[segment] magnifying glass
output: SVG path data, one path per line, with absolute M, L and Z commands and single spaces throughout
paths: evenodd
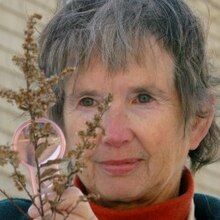
M 36 120 L 38 128 L 44 130 L 46 127 L 49 128 L 47 135 L 40 137 L 38 140 L 37 146 L 42 146 L 40 145 L 46 143 L 46 147 L 38 157 L 38 162 L 39 166 L 44 164 L 51 160 L 60 159 L 58 158 L 63 158 L 66 148 L 66 143 L 64 135 L 61 129 L 51 120 L 44 118 Z M 36 150 L 34 146 L 30 140 L 31 121 L 27 121 L 22 123 L 15 132 L 12 141 L 13 150 L 17 151 L 22 164 L 24 164 L 27 168 L 30 176 L 31 184 L 34 195 L 38 194 L 36 175 L 36 165 L 35 156 Z M 59 165 L 55 165 L 57 169 Z

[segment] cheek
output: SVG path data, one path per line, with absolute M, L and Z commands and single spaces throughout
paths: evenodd
M 66 141 L 68 149 L 70 150 L 76 148 L 76 144 L 82 143 L 82 139 L 79 137 L 78 132 L 86 129 L 86 125 L 85 123 L 86 121 L 90 121 L 91 117 L 91 114 L 84 114 L 77 112 L 73 112 L 69 113 L 66 113 L 64 118 L 65 126 Z M 93 182 L 94 170 L 92 162 L 90 160 L 90 156 L 94 154 L 94 150 L 86 150 L 84 156 L 84 162 L 86 166 L 86 168 L 81 172 L 77 174 L 83 182 L 88 182 L 92 183 Z
M 86 114 L 78 112 L 74 112 L 70 114 L 66 114 L 65 119 L 65 130 L 67 147 L 69 150 L 74 149 L 75 149 L 77 144 L 79 144 L 83 143 L 82 139 L 78 134 L 79 131 L 86 131 L 87 127 L 86 125 L 86 121 L 91 121 L 91 118 L 92 120 L 94 113 L 93 115 L 90 113 Z M 84 160 L 89 160 L 92 155 L 93 155 L 95 150 L 86 150 L 84 154 Z M 96 144 L 98 140 L 98 138 L 93 139 L 91 138 L 90 137 L 89 141 Z M 97 137 L 99 137 L 101 133 L 101 130 L 97 130 L 96 133 L 97 133 Z
M 89 120 L 89 116 L 84 114 L 80 114 L 80 113 L 75 111 L 71 112 L 66 110 L 65 112 L 64 110 L 64 118 L 65 130 L 67 145 L 75 143 L 73 144 L 79 143 L 80 139 L 78 135 L 78 132 L 82 130 L 85 130 L 86 128 L 85 122 Z
M 176 162 L 183 154 L 185 157 L 185 142 L 183 136 L 183 129 L 181 124 L 171 115 L 166 114 L 162 114 L 163 118 L 161 115 L 151 115 L 151 117 L 143 117 L 142 120 L 138 119 L 134 119 L 133 124 L 135 134 L 142 147 L 149 157 L 149 163 L 156 163 L 159 167 L 159 164 L 163 164 L 172 163 Z
M 162 150 L 161 148 L 166 146 L 169 142 L 173 142 L 174 135 L 174 130 L 173 123 L 166 123 L 166 121 L 160 116 L 156 117 L 153 116 L 149 117 L 144 117 L 140 119 L 133 118 L 132 125 L 133 131 L 136 136 L 137 140 L 141 142 L 142 147 L 151 154 L 155 153 L 158 151 Z

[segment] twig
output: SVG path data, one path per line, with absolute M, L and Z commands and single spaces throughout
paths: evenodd
M 24 183 L 21 181 L 20 181 L 19 177 L 17 180 L 18 180 L 20 184 L 27 194 L 30 199 L 32 203 L 37 209 L 40 214 L 40 209 L 39 208 L 35 203 L 33 197 L 27 189 L 25 184 L 24 186 Z M 18 177 L 17 167 L 16 169 L 16 167 L 12 165 L 15 173 Z

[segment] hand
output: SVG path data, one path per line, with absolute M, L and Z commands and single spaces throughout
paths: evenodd
M 82 192 L 76 187 L 71 187 L 67 189 L 66 189 L 61 198 L 61 203 L 57 206 L 57 210 L 60 210 L 58 211 L 62 213 L 65 215 L 59 214 L 57 211 L 55 217 L 50 219 L 61 220 L 63 220 L 67 213 L 70 213 L 68 218 L 65 220 L 98 220 L 94 213 L 93 212 L 88 202 L 79 202 L 77 205 L 77 201 L 78 201 L 80 196 L 83 196 Z M 28 215 L 35 220 L 41 220 L 41 217 L 38 212 L 37 208 L 33 205 L 32 204 L 28 211 Z M 51 215 L 52 213 L 51 208 L 49 203 L 48 203 L 44 205 L 44 211 L 45 215 Z M 49 199 L 52 200 L 52 198 L 55 198 L 55 193 L 53 193 L 49 195 Z

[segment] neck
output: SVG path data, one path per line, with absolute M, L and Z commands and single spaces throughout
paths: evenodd
M 174 192 L 172 198 L 167 200 L 163 202 L 155 202 L 159 200 L 158 199 L 148 202 L 153 205 L 142 205 L 147 204 L 145 200 L 141 201 L 137 200 L 132 203 L 133 204 L 120 201 L 115 204 L 104 201 L 104 205 L 109 207 L 113 205 L 114 208 L 103 207 L 103 205 L 97 204 L 97 201 L 90 201 L 91 207 L 98 219 L 113 220 L 111 219 L 124 220 L 131 220 L 135 219 L 140 220 L 150 219 L 155 220 L 168 220 L 172 219 L 179 220 L 184 220 L 188 219 L 191 205 L 193 197 L 194 189 L 193 179 L 191 174 L 189 170 L 185 169 L 182 176 L 180 186 L 176 197 Z M 79 179 L 74 183 L 86 194 L 85 188 Z M 125 211 L 124 207 L 128 207 Z M 152 204 L 157 203 L 159 204 Z M 138 203 L 141 202 L 141 204 Z
M 145 193 L 144 193 L 142 197 L 138 197 L 137 199 L 132 198 L 128 200 L 110 200 L 105 198 L 100 195 L 98 199 L 94 200 L 93 202 L 104 207 L 113 209 L 118 210 L 130 209 L 136 207 L 142 207 L 148 205 L 152 205 L 164 202 L 171 199 L 175 198 L 179 196 L 180 192 L 181 177 L 182 173 L 178 174 L 176 174 L 169 178 L 170 179 L 159 188 L 157 187 L 159 186 L 153 187 Z M 84 188 L 83 190 L 84 194 L 89 194 L 89 192 Z
M 149 193 L 140 198 L 136 199 L 137 200 L 132 199 L 131 201 L 123 201 L 117 200 L 112 201 L 104 199 L 101 196 L 98 200 L 94 201 L 95 203 L 104 207 L 111 208 L 117 210 L 121 210 L 128 209 L 136 207 L 143 207 L 143 206 L 156 204 L 164 202 L 170 199 L 172 199 L 178 197 L 179 193 L 180 185 L 180 181 L 178 181 L 175 185 L 169 188 L 170 184 L 169 184 L 166 186 L 165 186 L 159 190 L 157 188 L 157 193 L 152 194 L 154 195 L 149 195 L 152 193 Z

